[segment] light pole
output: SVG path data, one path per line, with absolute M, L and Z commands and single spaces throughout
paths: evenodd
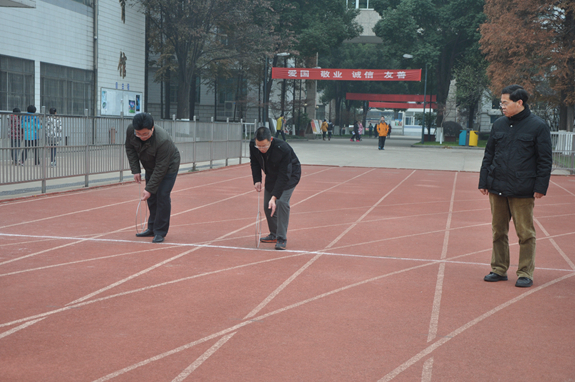
M 422 118 L 422 127 L 421 142 L 422 146 L 424 144 L 424 140 L 425 132 L 424 133 L 425 128 L 426 118 L 425 112 L 426 108 L 426 95 L 427 77 L 428 63 L 426 63 L 425 70 L 424 91 L 423 113 Z M 412 59 L 414 56 L 410 54 L 405 54 L 404 53 L 403 58 L 409 59 Z

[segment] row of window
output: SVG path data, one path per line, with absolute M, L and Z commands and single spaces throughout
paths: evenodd
M 68 115 L 84 115 L 84 109 L 88 109 L 90 114 L 93 115 L 94 85 L 94 72 L 79 69 L 45 63 L 40 63 L 40 104 L 48 109 L 53 107 L 57 109 L 59 114 Z M 34 105 L 35 95 L 34 81 L 35 77 L 34 61 L 0 55 L 0 110 L 6 110 L 10 111 L 17 107 L 25 111 L 29 105 Z
M 370 5 L 370 0 L 347 0 L 347 7 L 351 9 L 373 9 Z

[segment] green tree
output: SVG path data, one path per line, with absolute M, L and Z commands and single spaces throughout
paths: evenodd
M 455 63 L 469 53 L 479 39 L 478 29 L 484 18 L 483 10 L 484 0 L 372 0 L 373 7 L 383 18 L 374 26 L 374 31 L 383 41 L 383 45 L 390 55 L 401 57 L 405 54 L 411 54 L 414 58 L 413 64 L 424 68 L 427 63 L 430 71 L 428 89 L 431 95 L 431 89 L 436 90 L 438 110 L 437 117 L 437 125 L 441 126 L 450 83 Z
M 488 87 L 489 83 L 486 72 L 487 62 L 477 50 L 473 55 L 466 56 L 456 67 L 453 74 L 456 81 L 456 102 L 460 113 L 468 118 L 468 129 L 472 129 L 475 116 L 480 102 L 485 96 L 489 89 Z

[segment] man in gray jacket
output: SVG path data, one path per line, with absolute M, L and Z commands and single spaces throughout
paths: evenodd
M 138 237 L 155 237 L 151 242 L 158 243 L 163 242 L 168 232 L 171 212 L 171 201 L 170 194 L 175 183 L 180 163 L 180 154 L 168 133 L 160 127 L 154 125 L 154 121 L 151 115 L 147 113 L 139 113 L 133 119 L 132 124 L 128 126 L 125 146 L 132 173 L 136 182 L 141 183 L 141 174 L 140 161 L 145 170 L 145 176 L 146 186 L 141 199 L 147 201 L 149 210 L 148 229 L 135 235 Z
M 520 85 L 512 85 L 503 89 L 500 104 L 504 115 L 495 121 L 487 143 L 481 168 L 478 188 L 483 195 L 488 195 L 491 203 L 493 243 L 491 266 L 492 271 L 483 279 L 489 282 L 508 281 L 507 272 L 510 263 L 508 238 L 509 222 L 512 217 L 519 240 L 519 261 L 517 273 L 518 278 L 515 287 L 531 287 L 533 283 L 533 274 L 535 266 L 536 233 L 533 222 L 534 201 L 546 195 L 549 183 L 552 166 L 552 150 L 549 126 L 540 118 L 532 114 L 527 104 L 528 94 Z

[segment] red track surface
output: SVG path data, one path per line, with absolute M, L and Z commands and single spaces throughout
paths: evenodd
M 257 194 L 252 188 L 249 167 L 242 166 L 179 176 L 173 195 L 172 226 L 164 244 L 150 244 L 150 238 L 135 239 L 134 219 L 139 185 L 133 184 L 0 203 L 0 381 L 425 381 L 574 381 L 575 373 L 575 178 L 553 176 L 548 196 L 536 202 L 535 214 L 538 232 L 537 265 L 534 288 L 514 288 L 518 248 L 515 232 L 511 232 L 512 264 L 507 282 L 485 283 L 482 277 L 489 272 L 491 227 L 488 199 L 477 191 L 477 173 L 304 166 L 304 176 L 293 196 L 287 251 L 274 251 L 270 244 L 254 249 L 254 222 L 257 211 Z

